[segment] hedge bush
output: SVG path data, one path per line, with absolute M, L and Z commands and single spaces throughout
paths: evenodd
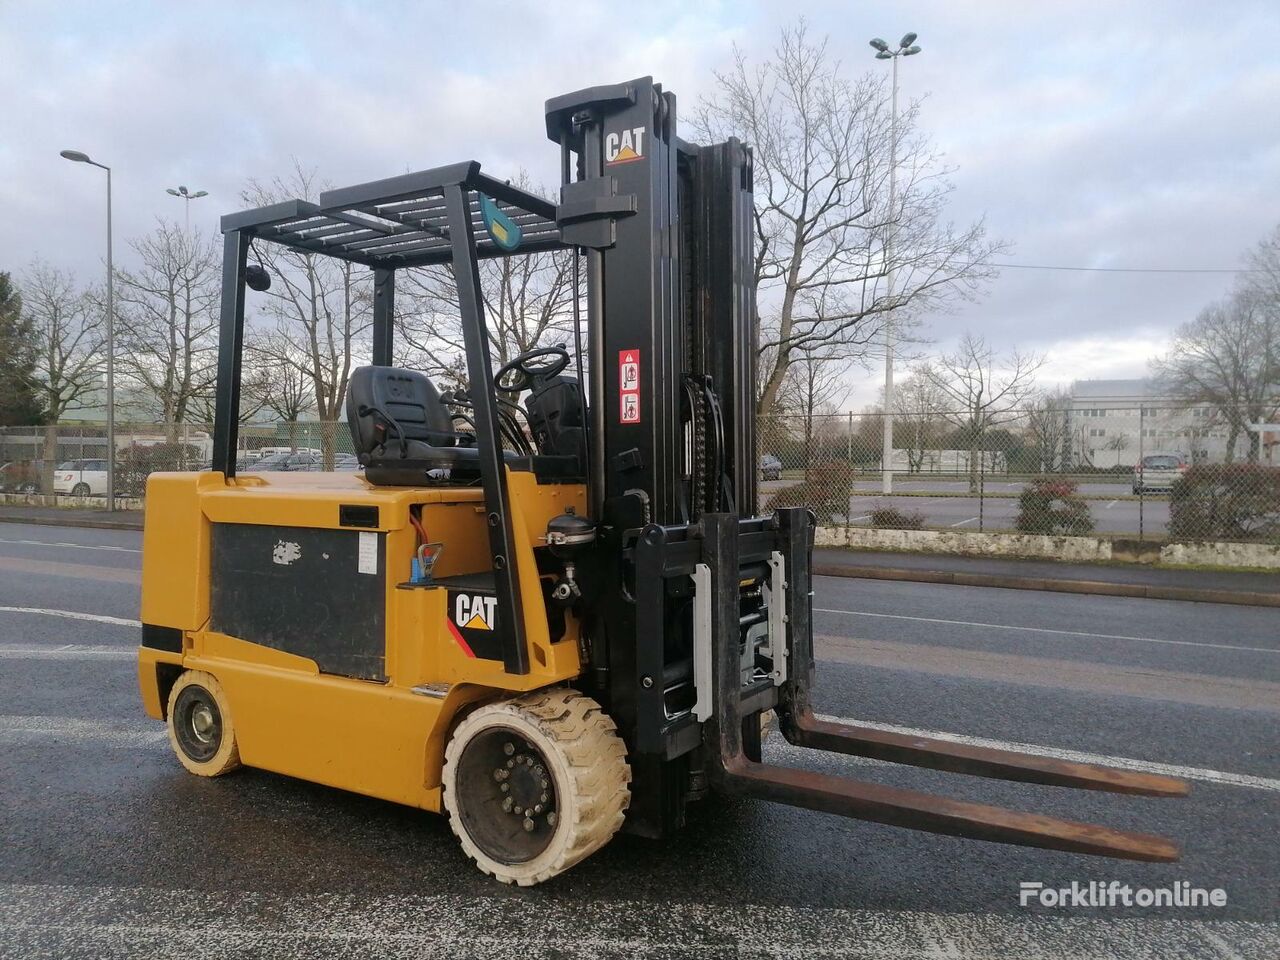
M 1080 495 L 1076 481 L 1055 477 L 1039 477 L 1031 481 L 1023 490 L 1019 497 L 1019 511 L 1015 520 L 1015 528 L 1020 532 L 1053 535 L 1059 534 L 1084 535 L 1092 533 L 1094 526 L 1087 499 Z
M 834 461 L 812 468 L 805 482 L 778 489 L 765 505 L 765 511 L 793 507 L 807 507 L 813 510 L 819 524 L 830 523 L 838 516 L 844 519 L 848 514 L 854 472 L 850 464 L 844 461 Z
M 1173 539 L 1280 542 L 1280 467 L 1245 462 L 1228 464 L 1207 464 L 1190 467 L 1174 484 L 1170 494 L 1169 536 Z

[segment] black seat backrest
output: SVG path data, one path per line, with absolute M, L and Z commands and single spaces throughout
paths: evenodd
M 448 409 L 441 403 L 438 392 L 428 377 L 420 372 L 385 366 L 362 366 L 353 371 L 349 381 L 346 411 L 356 455 L 371 453 L 383 443 L 393 450 L 401 441 L 419 441 L 434 447 L 452 447 L 457 442 Z

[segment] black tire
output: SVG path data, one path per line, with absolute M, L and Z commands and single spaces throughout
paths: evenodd
M 39 487 L 36 483 L 28 482 L 20 485 L 17 491 L 18 493 L 26 495 L 33 495 L 39 493 Z
M 212 675 L 202 671 L 187 671 L 180 675 L 170 692 L 167 710 L 167 722 L 170 744 L 179 760 L 188 771 L 198 776 L 213 777 L 230 772 L 240 766 L 238 743 L 229 703 L 224 690 Z
M 529 886 L 557 876 L 605 845 L 621 827 L 629 800 L 630 769 L 614 723 L 597 702 L 574 690 L 558 687 L 482 706 L 464 718 L 452 733 L 446 752 L 443 773 L 443 800 L 453 830 L 467 854 L 482 871 L 503 882 Z
M 91 490 L 88 484 L 82 482 L 77 484 L 72 488 L 71 495 L 78 497 L 86 497 L 91 494 Z

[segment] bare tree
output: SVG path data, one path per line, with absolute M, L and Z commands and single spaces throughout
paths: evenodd
M 536 347 L 572 340 L 572 252 L 557 250 L 487 259 L 479 262 L 481 293 L 493 362 L 499 366 Z M 397 284 L 397 334 L 410 359 L 450 386 L 460 386 L 465 377 L 465 352 L 456 284 L 450 265 L 401 271 Z M 523 170 L 513 182 L 522 189 L 541 192 Z
M 754 172 L 758 344 L 761 351 L 759 413 L 766 417 L 777 400 L 792 362 L 819 349 L 857 360 L 875 356 L 887 311 L 894 310 L 894 330 L 900 339 L 924 309 L 938 310 L 957 297 L 972 297 L 992 272 L 988 261 L 1002 249 L 987 238 L 983 221 L 958 229 L 944 221 L 950 174 L 917 126 L 918 104 L 912 104 L 899 116 L 897 160 L 898 193 L 895 210 L 888 207 L 890 114 L 884 77 L 866 74 L 853 81 L 845 79 L 825 40 L 810 40 L 804 22 L 783 31 L 771 61 L 753 66 L 739 50 L 730 70 L 716 75 L 716 93 L 694 113 L 694 125 L 707 140 L 739 136 L 753 148 Z M 895 291 L 891 297 L 885 285 L 890 267 L 895 271 Z M 886 255 L 892 233 L 892 260 Z
M 1260 434 L 1248 431 L 1247 424 L 1272 420 L 1280 410 L 1280 303 L 1270 298 L 1264 285 L 1242 285 L 1224 300 L 1204 308 L 1194 320 L 1178 328 L 1170 352 L 1152 361 L 1152 370 L 1165 391 L 1185 406 L 1202 405 L 1212 406 L 1216 418 L 1228 428 L 1226 460 L 1233 460 L 1241 433 L 1249 437 L 1248 460 L 1258 461 Z
M 161 222 L 151 234 L 131 242 L 141 264 L 135 271 L 119 271 L 117 296 L 118 340 L 124 372 L 150 399 L 165 425 L 167 440 L 176 440 L 176 425 L 188 419 L 197 398 L 211 394 L 216 374 L 218 342 L 218 308 L 220 296 L 220 261 L 212 242 L 195 233 L 186 233 L 175 224 Z
M 966 332 L 954 352 L 940 357 L 934 364 L 921 368 L 945 398 L 944 417 L 959 428 L 969 443 L 970 492 L 977 492 L 980 484 L 980 455 L 987 432 L 996 426 L 1014 419 L 1035 393 L 1035 374 L 1045 363 L 1045 357 L 1013 351 L 1006 357 L 999 357 L 982 337 Z
M 273 281 L 262 308 L 272 332 L 260 342 L 274 350 L 270 359 L 293 369 L 307 378 L 317 415 L 321 422 L 321 447 L 326 468 L 333 467 L 336 422 L 342 417 L 349 377 L 362 338 L 371 324 L 372 275 L 362 267 L 321 255 L 298 251 L 264 242 L 253 246 L 253 257 L 272 274 Z M 297 164 L 291 177 L 264 183 L 251 181 L 242 198 L 256 207 L 293 197 L 315 200 L 323 186 L 313 172 Z
M 1071 400 L 1069 392 L 1060 389 L 1052 391 L 1042 391 L 1033 398 L 1028 408 L 1026 432 L 1035 449 L 1041 472 L 1056 472 L 1066 469 L 1069 460 L 1071 441 L 1070 404 Z
M 923 468 L 928 449 L 937 449 L 944 431 L 942 413 L 946 405 L 946 397 L 933 378 L 928 362 L 921 362 L 913 367 L 908 377 L 895 386 L 893 393 L 893 409 L 895 420 L 894 440 L 907 452 L 908 473 L 919 473 Z
M 837 405 L 848 395 L 849 389 L 844 380 L 845 368 L 838 358 L 822 353 L 808 353 L 792 363 L 779 397 L 779 409 L 788 414 L 798 415 L 803 436 L 806 476 L 815 463 L 815 438 L 829 439 L 835 435 L 834 422 Z
M 305 357 L 295 352 L 291 355 L 292 345 L 273 333 L 255 336 L 246 346 L 246 357 L 252 359 L 253 375 L 245 383 L 244 394 L 260 410 L 268 410 L 288 425 L 291 448 L 296 450 L 298 445 L 298 424 L 305 414 L 314 414 L 314 393 Z
M 43 450 L 42 490 L 52 493 L 53 474 L 57 459 L 58 422 L 68 410 L 84 401 L 99 384 L 103 350 L 103 316 L 94 309 L 94 300 L 89 291 L 79 288 L 70 274 L 38 261 L 29 267 L 23 282 L 24 311 L 30 321 L 35 350 L 34 371 L 47 416 Z

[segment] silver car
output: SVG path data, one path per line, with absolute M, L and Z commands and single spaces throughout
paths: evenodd
M 1145 456 L 1135 468 L 1132 488 L 1134 494 L 1156 491 L 1169 491 L 1189 466 L 1185 455 L 1175 454 L 1157 454 Z

